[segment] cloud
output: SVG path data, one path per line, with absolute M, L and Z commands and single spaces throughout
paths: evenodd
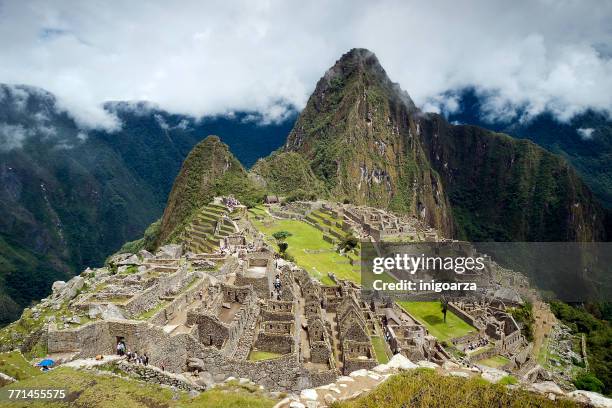
M 13 125 L 4 123 L 0 123 L 0 151 L 8 151 L 22 147 L 25 140 L 28 137 L 29 133 L 22 125 Z
M 578 127 L 577 132 L 583 140 L 591 140 L 593 137 L 593 132 L 596 130 L 592 128 L 579 128 Z
M 303 107 L 316 82 L 341 54 L 354 47 L 365 47 L 375 52 L 392 79 L 407 90 L 417 105 L 445 110 L 450 104 L 439 99 L 446 91 L 471 86 L 494 97 L 486 103 L 489 114 L 514 115 L 519 107 L 532 115 L 548 109 L 564 121 L 589 107 L 612 111 L 612 32 L 608 27 L 612 14 L 612 3 L 595 0 L 542 0 L 513 2 L 510 8 L 507 1 L 475 0 L 459 7 L 455 1 L 320 1 L 184 1 L 176 8 L 161 0 L 146 2 L 33 1 L 0 3 L 0 82 L 22 83 L 43 87 L 58 96 L 58 105 L 71 114 L 83 128 L 117 129 L 121 125 L 116 116 L 101 107 L 105 101 L 148 101 L 167 111 L 198 117 L 240 111 L 256 112 L 267 121 L 283 120 L 290 106 Z

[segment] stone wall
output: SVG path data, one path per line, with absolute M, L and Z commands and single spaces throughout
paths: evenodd
M 310 343 L 310 358 L 311 362 L 316 363 L 328 363 L 330 358 L 332 357 L 332 353 L 330 344 L 326 341 L 315 341 Z
M 117 361 L 117 367 L 128 374 L 135 377 L 146 381 L 169 386 L 187 391 L 195 390 L 200 391 L 204 391 L 205 388 L 193 383 L 182 376 L 164 371 L 156 367 L 151 366 L 147 366 L 129 363 L 125 361 Z
M 213 348 L 205 348 L 203 347 L 191 356 L 202 360 L 205 370 L 211 374 L 216 381 L 221 381 L 231 376 L 238 378 L 248 378 L 272 391 L 298 391 L 305 387 L 309 386 L 309 379 L 304 380 L 301 378 L 303 374 L 298 360 L 297 353 L 288 354 L 274 359 L 259 361 L 253 361 L 235 360 L 224 356 L 220 351 Z
M 470 354 L 466 355 L 466 360 L 472 363 L 482 360 L 490 358 L 500 354 L 500 347 L 497 345 L 493 345 L 492 347 L 484 351 L 480 352 L 476 354 Z
M 373 359 L 356 359 L 350 358 L 352 359 L 345 359 L 343 366 L 343 373 L 346 375 L 354 371 L 362 369 L 371 369 L 377 365 L 377 361 Z
M 187 265 L 183 265 L 178 271 L 167 276 L 160 276 L 155 284 L 130 299 L 123 307 L 127 317 L 134 317 L 154 307 L 158 304 L 160 297 L 177 292 L 183 287 L 191 282 L 196 274 L 188 272 Z
M 292 353 L 294 348 L 294 339 L 291 335 L 285 334 L 268 333 L 264 332 L 260 332 L 257 337 L 254 347 L 259 350 L 281 354 L 285 354 Z
M 209 285 L 209 279 L 207 278 L 202 279 L 193 286 L 183 293 L 179 295 L 169 304 L 153 316 L 149 321 L 150 323 L 161 326 L 165 325 L 174 317 L 175 313 L 183 309 L 199 298 L 199 291 L 206 291 Z
M 270 291 L 271 286 L 268 275 L 261 277 L 248 277 L 238 272 L 235 279 L 235 286 L 252 286 L 254 290 L 260 298 L 264 298 L 265 299 L 269 297 L 271 290 Z

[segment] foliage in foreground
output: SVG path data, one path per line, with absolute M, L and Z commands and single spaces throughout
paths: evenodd
M 510 389 L 500 384 L 491 384 L 480 378 L 464 379 L 465 378 L 439 376 L 434 370 L 420 369 L 394 376 L 371 392 L 355 400 L 333 403 L 332 408 L 376 408 L 380 407 L 391 408 L 428 408 L 432 407 L 443 408 L 482 407 L 512 408 L 535 407 L 543 408 L 564 407 L 580 407 L 577 403 L 567 400 L 552 401 L 541 395 L 518 389 Z
M 180 407 L 184 408 L 197 407 L 236 408 L 270 408 L 277 402 L 266 397 L 255 387 L 225 386 L 202 393 L 194 398 L 190 398 L 186 392 L 176 391 L 156 385 L 135 380 L 108 375 L 99 375 L 89 371 L 61 367 L 47 373 L 18 382 L 0 389 L 4 390 L 12 388 L 62 388 L 67 389 L 67 399 L 63 401 L 48 402 L 34 402 L 28 401 L 11 403 L 11 407 L 77 407 L 100 408 Z
M 573 307 L 567 304 L 560 302 L 551 302 L 551 309 L 557 318 L 561 320 L 569 326 L 574 334 L 582 333 L 586 334 L 587 352 L 590 373 L 603 383 L 603 389 L 601 392 L 609 396 L 612 396 L 612 328 L 607 320 L 600 320 L 583 308 L 579 307 Z M 593 385 L 598 383 L 590 379 L 581 379 L 575 385 L 579 388 L 588 387 L 583 389 L 591 390 Z

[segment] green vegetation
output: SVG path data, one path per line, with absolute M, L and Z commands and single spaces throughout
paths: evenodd
M 286 231 L 277 231 L 272 234 L 273 237 L 277 242 L 278 247 L 281 254 L 285 254 L 288 248 L 288 244 L 285 240 L 292 235 L 290 232 Z
M 427 328 L 430 333 L 441 341 L 450 340 L 454 338 L 464 336 L 476 330 L 471 326 L 461 319 L 450 310 L 447 313 L 447 321 L 444 322 L 439 302 L 404 302 L 396 302 Z
M 12 407 L 44 407 L 51 406 L 58 407 L 123 408 L 156 407 L 178 408 L 203 407 L 228 408 L 271 408 L 277 401 L 268 398 L 255 387 L 241 386 L 237 384 L 226 384 L 212 390 L 204 392 L 191 399 L 186 392 L 173 390 L 153 384 L 122 377 L 99 374 L 84 370 L 76 370 L 64 367 L 60 367 L 41 375 L 6 386 L 2 390 L 14 388 L 63 388 L 68 390 L 67 400 L 51 403 L 42 401 L 38 402 L 26 401 L 22 403 L 12 403 Z
M 262 201 L 264 193 L 249 178 L 246 171 L 225 145 L 220 140 L 217 136 L 209 136 L 193 148 L 183 163 L 181 170 L 175 180 L 161 223 L 159 237 L 157 243 L 164 243 L 181 232 L 204 204 L 210 202 L 215 196 L 224 195 L 233 195 L 247 206 L 253 206 Z
M 344 250 L 346 252 L 350 251 L 357 247 L 359 245 L 359 241 L 354 235 L 350 234 L 351 235 L 348 235 L 340 242 L 339 247 L 340 250 Z
M 36 338 L 48 318 L 54 318 L 60 328 L 63 327 L 62 318 L 70 318 L 77 315 L 80 319 L 80 324 L 84 324 L 90 321 L 89 317 L 83 312 L 78 313 L 74 310 L 69 308 L 67 303 L 63 303 L 58 310 L 48 308 L 43 310 L 36 314 L 29 308 L 25 309 L 18 320 L 0 329 L 0 345 L 5 350 L 9 350 L 21 348 L 23 340 L 31 336 Z M 28 343 L 28 349 L 22 349 L 27 359 L 46 356 L 47 351 L 47 346 L 44 337 L 40 336 L 34 343 Z M 69 327 L 76 327 L 76 325 L 71 323 Z
M 276 152 L 266 158 L 258 160 L 251 170 L 251 173 L 258 175 L 265 181 L 265 188 L 272 193 L 288 196 L 291 200 L 310 199 L 323 194 L 323 190 L 322 183 L 317 179 L 308 163 L 300 154 L 293 152 Z
M 166 306 L 168 305 L 169 301 L 165 300 L 161 300 L 156 306 L 144 312 L 137 316 L 136 315 L 136 319 L 141 320 L 147 320 L 154 316 L 154 315 L 160 311 Z
M 150 224 L 145 231 L 143 237 L 137 240 L 128 242 L 123 245 L 117 253 L 136 253 L 143 249 L 150 251 L 154 251 L 156 242 L 158 238 L 160 232 L 161 222 L 161 218 Z
M 498 382 L 498 384 L 503 385 L 514 385 L 518 383 L 518 381 L 515 377 L 511 375 L 508 375 L 504 377 Z
M 478 361 L 477 363 L 480 364 L 490 367 L 495 368 L 500 368 L 504 366 L 510 362 L 511 361 L 507 358 L 503 356 L 499 355 Z
M 583 333 L 586 335 L 587 354 L 589 365 L 589 377 L 580 378 L 579 385 L 588 387 L 597 386 L 597 382 L 593 380 L 591 376 L 593 376 L 603 384 L 603 393 L 607 395 L 612 395 L 612 329 L 608 321 L 598 319 L 582 307 L 573 307 L 567 304 L 556 301 L 551 303 L 551 309 L 555 316 L 569 326 L 574 334 Z
M 41 374 L 40 370 L 29 363 L 19 351 L 11 351 L 13 352 L 0 353 L 0 372 L 8 375 L 18 380 L 24 380 Z
M 292 234 L 285 239 L 289 245 L 288 254 L 293 257 L 298 265 L 304 268 L 313 276 L 325 284 L 334 284 L 326 273 L 333 272 L 338 278 L 351 280 L 360 283 L 360 271 L 359 266 L 351 266 L 347 259 L 336 252 L 334 245 L 323 240 L 321 231 L 305 222 L 296 220 L 278 220 L 268 216 L 259 208 L 249 210 L 254 226 L 260 231 L 264 233 L 270 242 L 274 242 L 273 233 L 280 231 L 286 231 Z
M 390 360 L 386 352 L 384 341 L 381 337 L 376 336 L 372 336 L 371 339 L 372 344 L 376 355 L 377 361 L 382 364 L 386 363 Z
M 479 378 L 467 379 L 449 376 L 440 376 L 432 370 L 418 369 L 394 376 L 370 392 L 354 400 L 332 403 L 332 408 L 429 408 L 433 407 L 456 408 L 490 407 L 505 408 L 516 408 L 533 407 L 546 408 L 561 407 L 568 408 L 581 407 L 577 403 L 563 399 L 552 401 L 545 396 L 518 389 L 511 389 L 499 384 L 491 384 Z
M 257 351 L 253 350 L 249 353 L 248 360 L 255 361 L 259 361 L 272 359 L 277 358 L 281 356 L 281 354 L 271 352 L 261 351 Z
M 601 393 L 604 391 L 604 385 L 594 374 L 587 372 L 582 372 L 576 376 L 573 382 L 575 386 L 579 389 Z
M 521 330 L 524 337 L 529 341 L 533 341 L 534 337 L 533 328 L 534 322 L 533 309 L 533 305 L 527 301 L 525 304 L 519 307 L 513 308 L 509 310 L 511 314 L 517 322 L 522 325 Z

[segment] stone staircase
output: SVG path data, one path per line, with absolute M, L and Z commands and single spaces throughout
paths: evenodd
M 184 242 L 186 251 L 197 253 L 213 253 L 219 249 L 221 239 L 235 232 L 234 226 L 229 218 L 227 209 L 223 206 L 215 204 L 208 204 L 202 208 L 190 224 L 186 228 L 181 237 L 181 241 Z

